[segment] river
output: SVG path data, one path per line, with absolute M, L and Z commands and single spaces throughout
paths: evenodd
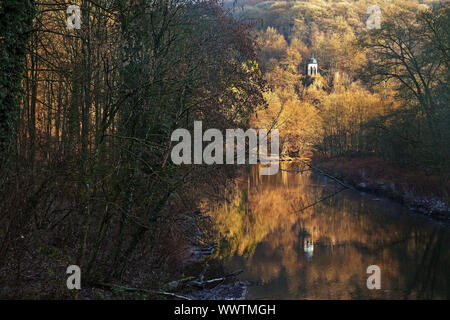
M 341 186 L 324 177 L 309 172 L 299 173 L 295 164 L 282 163 L 283 170 L 272 176 L 260 176 L 257 165 L 252 167 L 230 186 L 227 199 L 209 205 L 210 215 L 221 236 L 215 258 L 230 272 L 240 269 L 245 270 L 238 278 L 249 283 L 246 299 L 450 299 L 450 228 L 422 215 L 411 212 L 394 202 L 349 189 L 332 196 Z M 367 286 L 367 268 L 372 265 L 380 267 L 380 289 L 369 290 Z

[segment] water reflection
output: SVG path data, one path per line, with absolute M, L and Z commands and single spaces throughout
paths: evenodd
M 304 249 L 305 255 L 309 258 L 311 258 L 313 254 L 314 248 L 314 243 L 313 239 L 306 239 L 305 238 L 303 247 Z
M 316 177 L 309 172 L 301 174 L 285 171 L 295 169 L 292 164 L 283 164 L 281 172 L 274 176 L 259 176 L 257 167 L 253 167 L 247 176 L 237 180 L 230 188 L 227 201 L 220 203 L 205 203 L 221 235 L 217 256 L 230 271 L 242 268 L 246 270 L 240 278 L 252 282 L 248 294 L 249 299 L 271 298 L 284 299 L 369 299 L 373 298 L 394 299 L 450 299 L 450 249 L 449 228 L 433 222 L 422 216 L 412 214 L 392 202 L 365 195 L 349 190 L 340 193 L 304 210 L 301 209 L 335 192 L 338 188 L 321 177 Z M 381 268 L 381 290 L 369 290 L 366 286 L 366 268 L 373 263 Z

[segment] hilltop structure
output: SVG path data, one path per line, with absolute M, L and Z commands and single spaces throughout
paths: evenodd
M 316 75 L 317 75 L 318 71 L 318 66 L 317 61 L 313 56 L 311 59 L 310 57 L 307 67 L 307 76 L 310 77 Z
M 304 77 L 303 83 L 305 87 L 319 89 L 327 89 L 326 81 L 323 78 L 318 71 L 318 63 L 314 56 L 308 60 L 308 62 L 306 70 L 306 77 Z

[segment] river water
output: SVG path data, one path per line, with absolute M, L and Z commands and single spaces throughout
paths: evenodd
M 216 202 L 210 209 L 210 214 L 221 236 L 216 257 L 227 271 L 245 270 L 238 278 L 249 283 L 247 295 L 249 299 L 450 299 L 450 228 L 419 214 L 414 213 L 389 200 L 351 190 L 346 190 L 330 196 L 341 188 L 338 184 L 309 172 L 300 173 L 291 171 L 298 169 L 295 164 L 284 163 L 280 172 L 273 176 L 259 176 L 258 166 L 251 167 L 248 173 L 237 179 L 230 187 L 226 200 Z M 367 289 L 367 268 L 372 265 L 380 267 L 380 289 Z

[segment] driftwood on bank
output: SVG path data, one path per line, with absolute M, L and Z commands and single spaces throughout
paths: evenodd
M 154 290 L 147 289 L 135 288 L 124 286 L 107 283 L 98 283 L 93 286 L 101 289 L 112 290 L 118 290 L 128 292 L 140 292 L 149 294 L 156 295 L 168 296 L 184 300 L 191 300 L 190 298 L 177 294 L 170 292 Z
M 238 275 L 244 271 L 240 269 L 233 272 L 222 277 L 201 281 L 202 280 L 196 280 L 186 283 L 187 286 L 194 286 L 199 288 L 212 287 L 216 286 L 222 283 L 226 280 L 232 277 L 234 277 Z
M 180 290 L 184 286 L 198 287 L 196 288 L 214 287 L 222 283 L 226 280 L 230 278 L 238 275 L 244 271 L 240 269 L 222 277 L 210 279 L 202 281 L 198 280 L 194 280 L 193 281 L 194 277 L 189 277 L 169 283 L 168 287 L 172 287 L 172 289 Z M 130 287 L 108 283 L 98 283 L 93 285 L 94 287 L 107 290 L 115 290 L 127 292 L 138 292 L 145 293 L 153 295 L 168 296 L 184 300 L 191 300 L 190 298 L 176 293 L 160 290 L 156 290 L 137 288 Z M 176 286 L 173 285 L 177 282 Z

